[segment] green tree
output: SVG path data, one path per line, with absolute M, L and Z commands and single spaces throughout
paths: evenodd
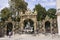
M 3 8 L 1 11 L 1 16 L 3 20 L 7 20 L 11 13 L 10 9 L 8 8 Z
M 10 5 L 14 7 L 13 8 L 16 10 L 15 13 L 17 12 L 18 15 L 16 19 L 14 20 L 19 20 L 20 16 L 19 18 L 19 13 L 21 10 L 24 14 L 27 9 L 27 7 L 28 3 L 23 0 L 11 0 L 12 4 L 15 4 L 13 5 L 15 6 L 12 5 Z M 13 11 L 14 11 L 14 10 L 13 9 Z
M 49 10 L 48 8 L 47 14 L 49 17 L 53 19 L 57 17 L 55 14 L 56 14 L 56 9 L 52 8 L 50 8 Z
M 44 19 L 46 15 L 46 9 L 39 4 L 37 4 L 36 6 L 35 4 L 34 12 L 36 9 L 37 13 L 37 20 L 39 21 Z
M 27 6 L 28 4 L 23 0 L 11 0 L 13 4 L 13 1 L 15 6 L 13 7 L 18 10 L 16 11 L 21 11 L 25 12 L 26 9 L 27 11 Z

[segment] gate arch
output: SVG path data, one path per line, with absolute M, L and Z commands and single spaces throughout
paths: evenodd
M 51 22 L 47 21 L 45 23 L 45 29 L 46 33 L 50 33 L 51 31 L 50 23 Z
M 26 32 L 29 31 L 29 33 L 33 33 L 34 31 L 34 21 L 30 19 L 26 19 L 23 21 L 24 27 L 23 28 Z
M 13 24 L 10 22 L 8 22 L 7 25 L 7 32 L 6 33 L 8 37 L 10 31 L 11 33 L 13 29 Z

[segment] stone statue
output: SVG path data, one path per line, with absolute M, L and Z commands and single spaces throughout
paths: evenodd
M 30 26 L 30 22 L 29 21 L 26 25 L 25 30 L 27 32 L 32 32 L 33 31 L 33 27 Z
M 29 22 L 26 24 L 26 28 L 29 28 L 30 27 L 30 23 Z

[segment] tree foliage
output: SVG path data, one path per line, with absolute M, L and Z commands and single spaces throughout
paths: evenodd
M 10 16 L 11 12 L 9 8 L 3 8 L 1 11 L 1 15 L 2 19 L 7 20 L 8 17 Z
M 39 21 L 44 19 L 46 15 L 46 9 L 39 4 L 35 5 L 34 11 L 35 9 L 37 12 L 37 20 Z
M 41 21 L 41 20 L 45 19 L 45 18 L 47 15 L 51 18 L 53 19 L 56 18 L 55 12 L 56 14 L 56 9 L 52 8 L 48 9 L 48 11 L 46 11 L 46 9 L 39 4 L 37 4 L 36 6 L 35 4 L 34 12 L 36 9 L 37 13 L 37 21 Z
M 23 0 L 12 0 L 10 1 L 14 2 L 15 7 L 14 5 L 15 9 L 25 12 L 23 11 L 27 10 L 27 6 L 28 4 Z
M 53 19 L 56 18 L 56 14 L 55 16 L 56 12 L 56 9 L 52 8 L 50 8 L 49 10 L 48 8 L 47 14 L 49 17 Z

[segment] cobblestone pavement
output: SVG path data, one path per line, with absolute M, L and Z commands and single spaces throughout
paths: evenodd
M 15 35 L 10 37 L 10 38 L 6 36 L 2 38 L 0 38 L 0 40 L 60 40 L 60 36 L 56 34 L 55 35 L 51 34 L 40 34 L 36 35 L 26 34 L 21 35 L 17 34 Z

